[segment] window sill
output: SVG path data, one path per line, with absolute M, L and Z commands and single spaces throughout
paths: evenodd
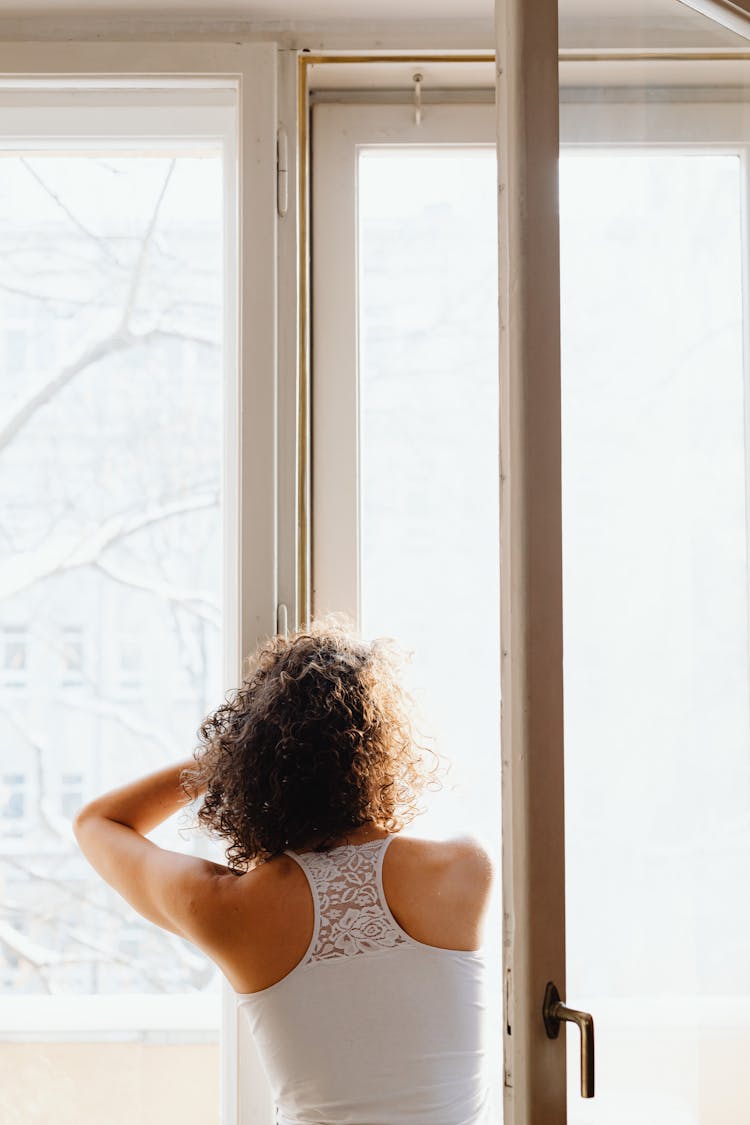
M 221 993 L 178 995 L 113 995 L 83 996 L 5 995 L 0 1010 L 0 1041 L 8 1042 L 29 1040 L 57 1042 L 107 1038 L 121 1041 L 125 1039 L 155 1039 L 173 1042 L 198 1042 L 215 1041 L 218 1037 L 221 1014 Z

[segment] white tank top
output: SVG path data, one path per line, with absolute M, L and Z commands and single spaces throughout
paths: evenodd
M 288 853 L 302 868 L 310 884 L 314 905 L 314 930 L 307 952 L 295 968 L 278 982 L 259 992 L 236 995 L 241 1013 L 247 1019 L 272 1088 L 279 1125 L 483 1125 L 489 1121 L 489 1088 L 486 1071 L 486 1026 L 485 966 L 482 952 L 447 950 L 417 942 L 399 926 L 388 907 L 382 884 L 383 856 L 394 835 L 357 845 L 344 845 L 325 852 Z

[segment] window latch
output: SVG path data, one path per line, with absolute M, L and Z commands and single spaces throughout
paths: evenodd
M 277 162 L 277 214 L 282 218 L 286 216 L 288 208 L 288 141 L 285 126 L 279 126 L 277 132 L 276 148 Z

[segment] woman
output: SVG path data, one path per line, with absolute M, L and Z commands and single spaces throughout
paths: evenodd
M 96 799 L 79 812 L 74 826 L 81 849 L 103 878 L 147 919 L 193 942 L 219 966 L 233 988 L 254 1035 L 273 1090 L 280 1125 L 474 1125 L 488 1118 L 483 1029 L 485 1000 L 481 932 L 493 874 L 487 853 L 469 837 L 441 843 L 399 834 L 417 812 L 416 797 L 432 778 L 414 741 L 406 701 L 389 647 L 383 642 L 364 643 L 333 619 L 286 638 L 276 636 L 257 651 L 240 688 L 202 725 L 195 760 L 173 766 Z M 227 842 L 228 867 L 161 849 L 145 837 L 157 825 L 202 793 L 199 821 Z

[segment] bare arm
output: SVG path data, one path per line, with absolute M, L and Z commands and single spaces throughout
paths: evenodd
M 224 866 L 161 848 L 145 837 L 147 833 L 190 802 L 181 784 L 182 771 L 194 764 L 189 760 L 165 768 L 102 795 L 83 807 L 76 816 L 73 827 L 81 851 L 95 869 L 135 910 L 154 923 L 194 942 L 209 952 L 223 889 L 235 876 Z
M 74 824 L 77 837 L 79 826 L 92 817 L 102 817 L 132 829 L 144 836 L 162 822 L 188 804 L 189 800 L 181 784 L 182 772 L 194 766 L 193 759 L 188 759 L 155 772 L 111 791 L 91 801 L 78 812 Z

